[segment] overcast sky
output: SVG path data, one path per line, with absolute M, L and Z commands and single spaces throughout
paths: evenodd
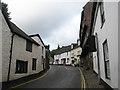
M 4 2 L 8 4 L 9 12 L 11 12 L 11 14 L 12 22 L 13 22 L 25 32 L 30 35 L 33 34 L 40 34 L 41 37 L 46 45 L 50 44 L 50 50 L 55 49 L 57 48 L 58 44 L 61 46 L 70 45 L 68 44 L 75 43 L 79 37 L 79 33 L 81 16 L 81 11 L 83 10 L 83 6 L 90 0 L 2 0 L 2 2 Z

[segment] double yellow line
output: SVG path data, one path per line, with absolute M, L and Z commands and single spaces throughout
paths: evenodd
M 37 78 L 24 83 L 22 83 L 18 85 L 11 87 L 5 90 L 10 90 L 10 89 L 19 87 L 29 83 L 33 82 L 42 78 L 46 76 L 50 70 L 51 68 L 46 72 L 46 73 L 41 76 Z
M 33 82 L 42 78 L 46 76 L 50 70 L 51 68 L 46 72 L 46 73 L 41 76 L 37 78 L 24 83 L 22 83 L 18 85 L 11 87 L 5 90 L 10 90 L 10 89 L 19 87 L 29 83 Z M 81 79 L 82 79 L 81 88 L 83 88 L 83 90 L 85 90 L 86 86 L 85 79 L 83 74 L 80 68 L 76 68 L 80 71 Z
M 81 79 L 82 79 L 81 88 L 84 90 L 86 89 L 86 84 L 84 76 L 80 68 L 76 68 L 80 71 Z

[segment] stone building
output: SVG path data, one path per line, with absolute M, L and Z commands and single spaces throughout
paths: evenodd
M 80 47 L 82 48 L 82 52 L 81 57 L 82 63 L 80 63 L 84 65 L 82 66 L 85 66 L 86 69 L 92 68 L 92 63 L 93 63 L 92 59 L 93 61 L 92 56 L 92 52 L 95 51 L 94 44 L 94 37 L 92 35 L 92 26 L 93 22 L 91 21 L 93 21 L 94 11 L 96 6 L 96 2 L 88 2 L 83 8 L 83 10 L 81 14 L 81 21 L 80 28 L 79 37 L 81 42 Z

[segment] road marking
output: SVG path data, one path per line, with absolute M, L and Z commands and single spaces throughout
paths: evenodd
M 82 82 L 81 86 L 83 89 L 84 90 L 85 90 L 86 86 L 85 79 L 83 74 L 80 68 L 76 68 L 80 71 L 81 79 L 82 77 Z
M 22 83 L 18 85 L 11 87 L 5 90 L 13 89 L 11 88 L 16 88 L 24 85 L 35 81 L 40 79 L 46 76 L 50 70 L 51 68 L 46 72 L 46 73 L 41 76 L 37 78 L 24 83 Z

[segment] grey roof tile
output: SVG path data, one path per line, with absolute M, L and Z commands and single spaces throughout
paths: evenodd
M 9 26 L 12 32 L 26 39 L 39 46 L 39 44 L 34 40 L 30 37 L 18 27 L 13 23 L 11 22 L 10 21 Z
M 61 54 L 62 53 L 67 52 L 71 50 L 71 45 L 67 45 L 69 46 L 65 46 L 61 48 L 60 47 L 60 51 L 59 49 L 55 55 Z

